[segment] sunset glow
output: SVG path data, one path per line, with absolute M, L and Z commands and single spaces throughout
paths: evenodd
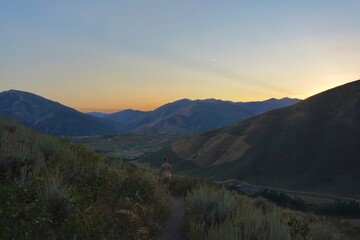
M 112 112 L 129 108 L 147 111 L 182 98 L 201 99 L 212 98 L 235 101 L 252 101 L 285 97 L 304 98 L 328 89 L 360 78 L 360 33 L 358 29 L 360 18 L 357 11 L 360 6 L 358 1 L 283 1 L 258 1 L 254 3 L 239 1 L 78 1 L 15 1 L 0 2 L 0 91 L 15 89 L 32 92 L 82 111 L 93 111 Z

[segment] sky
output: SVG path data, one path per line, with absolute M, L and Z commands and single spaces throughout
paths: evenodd
M 95 0 L 30 1 L 24 0 L 1 0 L 0 5 L 0 91 L 15 89 L 34 93 L 82 111 L 95 111 L 112 112 L 125 109 L 151 110 L 163 104 L 184 98 L 195 99 L 212 98 L 235 101 L 253 101 L 271 98 L 295 97 L 302 99 L 328 89 L 360 78 L 360 1 L 313 0 L 309 1 L 267 0 L 260 1 L 224 0 L 131 0 L 127 1 Z

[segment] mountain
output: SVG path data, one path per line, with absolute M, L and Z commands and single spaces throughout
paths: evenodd
M 153 111 L 145 112 L 130 109 L 111 114 L 95 112 L 84 114 L 70 108 L 31 93 L 14 90 L 0 92 L 0 117 L 6 117 L 15 119 L 20 123 L 28 127 L 46 134 L 62 136 L 77 136 L 106 134 L 119 132 L 151 132 L 160 133 L 195 134 L 226 126 L 251 117 L 262 112 L 287 105 L 292 104 L 292 99 L 272 99 L 262 102 L 237 103 L 212 99 L 202 100 L 193 100 L 184 99 L 164 105 Z
M 217 179 L 240 179 L 252 184 L 295 190 L 310 191 L 360 198 L 360 80 L 351 83 L 332 89 L 311 97 L 290 107 L 278 109 L 243 121 L 235 125 L 206 133 L 182 140 L 172 145 L 172 148 L 156 155 L 158 156 L 168 155 L 176 165 L 192 174 Z M 156 166 L 156 162 L 150 157 L 143 161 L 149 161 Z
M 264 101 L 248 102 L 241 102 L 237 103 L 237 105 L 246 110 L 254 114 L 254 115 L 258 115 L 267 112 L 271 110 L 285 107 L 293 105 L 301 101 L 300 99 L 285 98 L 279 99 L 272 98 Z
M 112 133 L 116 132 L 120 130 L 119 124 L 108 120 L 95 117 L 82 113 L 53 101 L 44 98 L 31 93 L 14 90 L 0 92 L 0 117 L 12 118 L 23 125 L 27 127 L 46 134 L 61 136 L 75 136 L 94 135 Z
M 127 128 L 132 128 L 135 124 L 147 114 L 147 112 L 140 111 L 136 110 L 128 109 L 122 111 L 106 115 L 104 118 L 118 122 L 125 124 L 129 127 Z
M 190 133 L 188 134 L 203 132 L 225 126 L 246 118 L 252 116 L 252 114 L 238 107 L 231 102 L 227 102 L 219 100 L 198 100 L 192 101 L 185 99 L 169 104 L 167 104 L 157 109 L 149 114 L 138 122 L 137 131 L 145 131 L 143 130 L 153 131 L 161 133 Z
M 105 117 L 109 114 L 106 113 L 98 112 L 87 112 L 86 114 L 100 118 L 107 118 Z
M 147 112 L 136 111 L 131 109 L 115 113 L 105 116 L 105 118 L 121 123 L 127 127 L 128 131 L 133 132 L 145 131 L 149 132 L 166 133 L 171 133 L 192 134 L 205 132 L 211 130 L 233 124 L 239 121 L 249 118 L 265 111 L 293 104 L 299 101 L 295 99 L 280 99 L 282 100 L 273 99 L 261 102 L 237 103 L 213 99 L 201 100 L 195 100 L 183 99 L 164 105 L 153 111 Z

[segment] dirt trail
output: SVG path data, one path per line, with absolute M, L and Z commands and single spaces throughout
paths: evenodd
M 183 210 L 184 198 L 180 197 L 176 197 L 172 196 L 171 198 L 172 206 L 172 210 L 171 219 L 164 231 L 160 239 L 161 240 L 188 240 L 188 238 L 185 233 L 184 225 Z

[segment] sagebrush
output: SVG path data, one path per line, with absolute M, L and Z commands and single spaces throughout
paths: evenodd
M 162 225 L 169 216 L 170 206 L 168 198 L 165 194 L 156 176 L 144 170 L 123 163 L 117 159 L 99 155 L 83 147 L 69 144 L 67 140 L 41 135 L 26 129 L 6 120 L 0 120 L 0 230 L 0 239 L 155 239 L 161 230 Z

